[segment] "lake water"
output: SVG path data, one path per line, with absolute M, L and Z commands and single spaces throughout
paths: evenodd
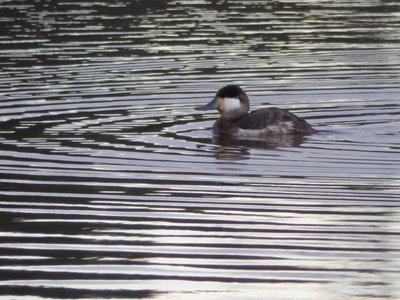
M 189 299 L 194 300 L 291 299 L 400 299 L 400 3 L 396 0 L 331 1 L 327 0 L 132 1 L 2 0 L 0 4 L 0 57 L 1 63 L 0 86 L 0 299 Z M 285 137 L 263 141 L 222 141 L 212 137 L 211 127 L 218 114 L 211 112 L 203 114 L 192 108 L 209 102 L 220 87 L 231 83 L 241 84 L 250 97 L 253 109 L 270 106 L 285 108 L 308 120 L 320 132 L 303 138 Z

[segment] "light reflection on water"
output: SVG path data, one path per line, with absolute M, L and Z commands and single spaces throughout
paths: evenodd
M 113 4 L 102 2 L 33 1 L 28 4 L 4 0 L 0 7 L 2 34 L 0 93 L 0 212 L 1 216 L 0 271 L 0 298 L 59 299 L 113 298 L 196 299 L 399 299 L 399 148 L 399 4 L 395 1 L 366 1 L 359 3 L 344 1 L 239 1 L 120 1 Z M 307 119 L 320 132 L 307 137 L 241 141 L 213 138 L 210 129 L 216 117 L 215 113 L 201 114 L 192 108 L 208 101 L 221 86 L 233 82 L 240 84 L 250 95 L 253 108 L 276 106 L 288 109 Z

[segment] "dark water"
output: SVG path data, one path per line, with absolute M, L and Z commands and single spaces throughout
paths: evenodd
M 1 47 L 0 110 L 0 299 L 278 299 L 400 299 L 400 121 L 400 4 L 397 0 L 335 1 L 322 0 L 232 1 L 16 1 L 2 0 L 0 4 Z M 254 108 L 271 105 L 286 108 L 309 120 L 320 133 L 303 138 L 260 141 L 219 141 L 212 138 L 210 130 L 216 113 L 201 114 L 192 107 L 208 102 L 218 88 L 229 83 L 238 83 L 249 93 Z

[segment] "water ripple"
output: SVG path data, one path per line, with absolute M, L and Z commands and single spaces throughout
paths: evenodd
M 328 299 L 398 299 L 400 182 L 399 177 L 399 32 L 398 16 L 400 7 L 396 1 L 351 3 L 346 1 L 205 1 L 120 1 L 112 4 L 103 2 L 34 1 L 28 4 L 7 0 L 2 3 L 0 24 L 4 31 L 0 39 L 2 67 L 0 78 L 0 212 L 2 223 L 0 234 L 0 299 L 66 299 L 144 298 L 163 299 Z M 239 84 L 250 94 L 253 109 L 266 106 L 276 106 L 288 109 L 305 118 L 318 130 L 317 134 L 301 138 L 236 141 L 212 137 L 211 129 L 216 113 L 201 114 L 192 108 L 210 100 L 221 86 L 234 82 Z

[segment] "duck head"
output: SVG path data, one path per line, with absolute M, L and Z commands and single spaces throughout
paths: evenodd
M 219 90 L 214 98 L 211 102 L 204 106 L 196 107 L 195 110 L 210 110 L 217 109 L 221 115 L 221 118 L 225 119 L 230 121 L 238 119 L 248 114 L 249 108 L 249 100 L 246 94 L 239 86 L 235 85 L 227 85 Z

